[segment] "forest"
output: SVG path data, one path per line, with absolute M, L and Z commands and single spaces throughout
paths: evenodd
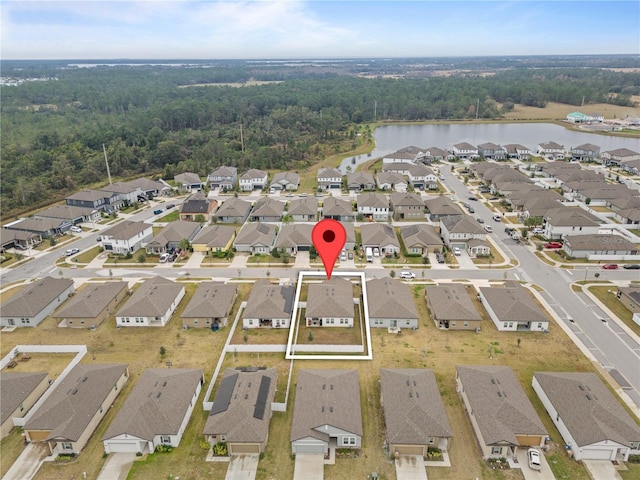
M 175 173 L 192 170 L 204 177 L 216 166 L 227 164 L 245 168 L 304 170 L 323 157 L 356 147 L 357 133 L 370 134 L 368 123 L 390 120 L 438 120 L 497 119 L 517 103 L 542 108 L 550 101 L 575 105 L 604 102 L 631 106 L 631 95 L 640 95 L 640 74 L 591 67 L 575 68 L 499 68 L 486 75 L 473 74 L 388 78 L 368 66 L 342 65 L 285 65 L 265 63 L 229 62 L 219 65 L 122 65 L 88 68 L 49 63 L 2 65 L 5 81 L 1 88 L 1 168 L 0 216 L 5 219 L 61 199 L 75 190 L 107 182 L 102 147 L 104 143 L 113 177 L 126 178 L 145 174 L 172 178 Z

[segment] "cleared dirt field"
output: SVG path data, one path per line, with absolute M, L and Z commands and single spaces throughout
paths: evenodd
M 582 107 L 578 106 L 550 102 L 543 108 L 532 107 L 516 104 L 514 110 L 504 115 L 505 119 L 510 120 L 546 120 L 565 119 L 567 114 L 575 111 L 592 112 L 597 112 L 603 114 L 606 119 L 623 119 L 628 116 L 638 116 L 640 111 L 640 107 L 624 107 L 608 104 L 590 104 Z M 640 96 L 631 98 L 636 102 L 636 105 L 640 105 Z

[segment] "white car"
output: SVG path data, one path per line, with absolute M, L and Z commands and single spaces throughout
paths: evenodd
M 528 451 L 528 463 L 530 468 L 534 470 L 540 471 L 542 469 L 539 452 L 535 449 L 533 448 L 529 448 Z
M 380 255 L 380 251 L 378 247 L 374 247 L 373 250 L 373 256 L 375 257 L 379 257 Z
M 81 233 L 82 231 L 81 227 L 73 226 L 71 228 L 70 226 L 70 231 L 77 233 Z
M 458 247 L 454 247 L 453 250 L 454 255 L 457 256 L 461 256 L 461 251 Z
M 486 225 L 484 228 L 486 232 L 491 233 L 493 232 L 493 230 L 491 226 L 490 225 Z
M 415 278 L 415 274 L 412 272 L 406 271 L 402 271 L 399 273 L 399 277 L 405 279 L 413 279 Z
M 69 257 L 70 256 L 74 255 L 80 252 L 81 251 L 77 248 L 74 248 L 66 250 L 65 255 Z

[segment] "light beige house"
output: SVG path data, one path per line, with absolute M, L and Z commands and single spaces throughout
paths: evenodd
M 277 225 L 259 222 L 245 223 L 236 237 L 234 241 L 234 248 L 239 252 L 248 252 L 252 254 L 269 254 L 273 248 L 278 230 Z
M 308 289 L 305 318 L 307 326 L 332 327 L 354 327 L 354 309 L 353 286 L 351 282 L 342 278 L 334 276 L 331 280 L 326 280 L 321 283 L 312 283 L 308 285 Z
M 439 252 L 442 250 L 443 242 L 438 233 L 433 225 L 422 223 L 400 227 L 400 236 L 404 244 L 407 254 L 414 255 L 425 255 L 429 252 Z
M 409 286 L 400 281 L 387 277 L 377 278 L 366 281 L 367 290 L 369 321 L 370 327 L 389 328 L 408 328 L 417 329 L 419 317 L 416 306 L 413 300 L 412 294 Z
M 413 193 L 392 192 L 390 195 L 390 205 L 393 212 L 393 218 L 396 220 L 424 220 L 425 216 L 425 205 L 420 195 Z
M 436 286 L 428 285 L 425 288 L 425 295 L 428 309 L 437 327 L 444 330 L 475 330 L 481 328 L 481 317 L 467 291 L 467 287 L 460 284 L 449 284 Z
M 228 284 L 213 281 L 200 283 L 195 293 L 182 313 L 182 322 L 183 328 L 209 328 L 216 330 L 228 324 L 228 318 L 231 313 L 237 294 L 237 286 L 234 284 Z
M 28 413 L 31 408 L 47 389 L 49 385 L 49 381 L 47 377 L 47 373 L 37 372 L 2 372 L 0 375 L 0 439 L 5 438 L 10 432 L 14 426 L 13 419 L 23 417 Z
M 530 292 L 515 281 L 502 288 L 496 287 L 480 287 L 478 296 L 499 331 L 548 331 L 549 325 L 549 319 L 544 311 L 534 300 Z
M 274 399 L 277 386 L 277 371 L 273 368 L 266 369 L 250 367 L 242 370 L 226 369 L 217 391 L 203 431 L 206 441 L 213 445 L 217 443 L 226 443 L 229 455 L 246 454 L 258 454 L 264 451 L 268 441 L 270 420 L 272 412 L 271 405 Z
M 506 366 L 490 366 L 469 365 L 465 366 L 456 366 L 456 388 L 471 424 L 484 459 L 491 458 L 515 458 L 518 447 L 539 447 L 545 444 L 547 432 L 511 368 Z
M 168 323 L 173 313 L 185 294 L 185 286 L 157 276 L 145 280 L 116 314 L 116 326 L 132 326 L 143 327 L 147 326 L 162 327 Z
M 200 230 L 191 243 L 192 247 L 195 252 L 228 252 L 232 247 L 233 242 L 236 237 L 236 228 L 232 226 L 220 225 L 211 225 Z
M 300 251 L 309 251 L 312 244 L 311 235 L 314 225 L 301 223 L 295 223 L 293 224 L 287 224 L 283 225 L 279 232 L 275 243 L 275 247 L 282 251 L 287 252 L 295 256 Z
M 267 279 L 259 279 L 253 285 L 252 290 L 247 300 L 247 305 L 243 312 L 243 328 L 260 328 L 264 327 L 285 328 L 289 327 L 293 310 L 293 305 L 295 294 L 295 286 L 290 284 L 280 285 L 273 284 Z
M 429 450 L 435 448 L 445 452 L 449 450 L 449 443 L 453 435 L 433 371 L 426 369 L 380 369 L 381 406 L 383 410 L 386 439 L 389 446 L 389 453 L 395 455 L 417 455 L 426 457 Z
M 26 442 L 47 442 L 51 455 L 79 454 L 85 446 L 129 378 L 128 366 L 124 364 L 77 364 L 38 409 L 24 426 Z
M 117 307 L 126 297 L 129 291 L 127 282 L 121 281 L 116 282 L 89 283 L 64 305 L 65 306 L 57 311 L 53 316 L 60 322 L 58 326 L 65 327 L 86 328 L 99 326 L 102 322 L 115 313 Z

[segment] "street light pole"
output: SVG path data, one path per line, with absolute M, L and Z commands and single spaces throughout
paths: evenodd
M 585 267 L 585 273 L 584 282 L 586 282 L 588 274 L 588 267 Z

